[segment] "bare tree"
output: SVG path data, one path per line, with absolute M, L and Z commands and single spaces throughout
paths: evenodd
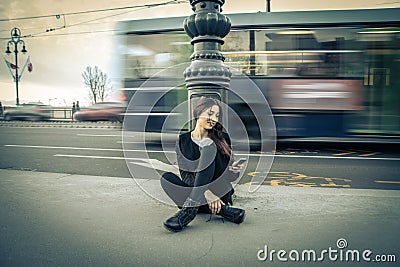
M 83 76 L 85 86 L 89 88 L 90 90 L 89 96 L 93 103 L 97 103 L 99 101 L 103 102 L 104 100 L 107 96 L 112 87 L 109 80 L 107 75 L 96 66 L 94 68 L 90 66 L 87 66 L 85 71 L 82 74 L 82 78 Z

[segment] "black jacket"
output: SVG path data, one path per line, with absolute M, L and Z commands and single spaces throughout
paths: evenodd
M 198 163 L 197 161 L 200 157 L 200 149 L 198 145 L 191 139 L 191 132 L 187 132 L 180 135 L 176 145 L 176 149 L 178 164 L 180 172 L 181 178 L 187 185 L 193 186 L 197 167 Z M 215 169 L 213 177 L 213 181 L 217 180 L 226 185 L 223 187 L 228 187 L 232 189 L 230 182 L 232 182 L 238 178 L 240 174 L 229 171 L 228 166 L 233 163 L 233 158 L 230 158 L 224 155 L 218 149 L 214 159 L 215 163 Z M 229 138 L 228 134 L 224 133 L 224 137 L 229 146 L 231 146 L 230 138 Z

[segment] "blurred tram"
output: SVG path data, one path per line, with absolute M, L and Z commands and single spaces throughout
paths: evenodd
M 267 99 L 274 116 L 278 137 L 345 136 L 363 134 L 396 135 L 400 133 L 400 8 L 380 9 L 325 11 L 311 11 L 291 12 L 226 14 L 232 21 L 231 31 L 224 39 L 225 43 L 222 48 L 226 64 L 249 77 L 259 88 Z M 190 39 L 183 30 L 184 17 L 174 17 L 141 20 L 123 21 L 118 24 L 117 39 L 123 98 L 128 103 L 136 91 L 147 91 L 149 103 L 155 98 L 162 97 L 151 110 L 145 131 L 160 131 L 162 123 L 178 104 L 187 100 L 187 91 L 184 84 L 177 84 L 174 90 L 169 90 L 177 80 L 157 76 L 164 69 L 188 61 L 193 50 Z M 126 113 L 132 122 L 130 126 L 134 131 L 135 119 L 140 120 L 140 116 L 149 112 L 145 98 L 140 104 L 129 108 Z M 229 102 L 233 109 L 241 114 L 246 105 L 230 95 Z M 151 78 L 151 85 L 143 85 Z M 186 118 L 187 114 L 175 114 Z M 245 120 L 252 121 L 248 116 Z

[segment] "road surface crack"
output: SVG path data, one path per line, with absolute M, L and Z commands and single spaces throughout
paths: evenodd
M 209 248 L 204 254 L 197 258 L 198 259 L 200 259 L 208 255 L 212 249 L 214 245 L 214 237 L 212 232 L 211 234 L 211 244 Z

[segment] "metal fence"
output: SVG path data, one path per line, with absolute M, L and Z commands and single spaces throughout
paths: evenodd
M 73 118 L 72 109 L 68 108 L 54 108 L 56 109 L 52 109 L 51 112 L 52 116 L 50 116 L 54 119 L 69 119 L 73 120 Z

